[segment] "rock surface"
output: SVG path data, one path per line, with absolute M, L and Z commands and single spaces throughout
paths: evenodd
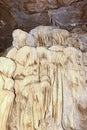
M 50 16 L 52 20 L 53 25 L 59 26 L 57 25 L 61 26 L 61 27 L 69 30 L 70 26 L 72 28 L 78 26 L 80 26 L 81 29 L 81 25 L 87 25 L 87 1 L 85 0 L 80 2 L 79 2 L 76 4 L 71 5 L 73 6 L 62 7 L 56 10 L 50 11 L 49 12 Z M 87 32 L 87 28 L 86 26 L 86 30 Z
M 70 5 L 74 3 L 76 4 L 76 2 L 82 1 L 80 0 L 58 0 L 59 3 L 64 6 L 64 5 L 67 6 L 65 5 Z
M 16 27 L 16 23 L 14 19 L 11 15 L 11 12 L 9 12 L 9 7 L 8 9 L 7 5 L 3 4 L 0 3 L 0 52 L 4 51 L 4 50 L 10 46 L 12 42 L 12 38 L 11 33 L 12 35 L 12 30 Z
M 43 34 L 44 36 L 48 32 L 43 33 L 43 29 L 46 28 L 45 32 L 46 30 L 53 27 L 46 27 L 40 26 L 30 31 L 30 33 L 25 36 L 26 32 L 19 30 L 15 30 L 13 33 L 13 40 L 14 46 L 8 53 L 5 57 L 0 57 L 0 96 L 0 129 L 7 130 L 72 130 L 87 130 L 87 72 L 87 51 L 82 53 L 80 46 L 82 39 L 82 34 L 80 37 L 79 46 L 75 46 L 69 38 L 75 39 L 76 38 L 73 34 L 71 35 L 67 30 L 68 36 L 65 40 L 62 41 L 62 44 L 60 44 L 62 39 L 64 38 L 64 35 L 60 35 L 62 31 L 62 33 L 66 34 L 66 31 L 57 29 L 56 31 L 58 35 L 59 42 L 55 44 L 53 40 L 50 46 L 51 47 L 47 46 L 46 40 L 47 40 L 48 44 L 50 39 L 43 39 Z M 30 41 L 26 41 L 32 31 L 36 35 L 40 43 L 35 45 L 35 47 L 29 46 L 31 44 Z M 32 37 L 33 42 L 36 37 Z M 46 36 L 50 37 L 50 34 Z M 22 35 L 22 41 L 20 38 Z M 21 32 L 22 33 L 18 33 L 18 31 Z M 4 104 L 4 109 L 2 108 Z M 67 45 L 64 44 L 67 42 Z M 43 44 L 46 43 L 46 45 Z M 54 39 L 55 41 L 55 36 Z
M 11 45 L 12 37 L 11 39 L 11 34 L 14 29 L 20 28 L 27 32 L 35 27 L 39 25 L 51 25 L 54 23 L 60 24 L 62 28 L 72 29 L 72 26 L 77 27 L 78 25 L 82 25 L 83 27 L 80 26 L 79 28 L 83 28 L 80 30 L 86 30 L 87 32 L 87 27 L 83 25 L 87 24 L 87 0 L 16 0 L 18 1 L 12 0 L 0 0 L 0 52 L 4 51 L 7 48 Z M 56 22 L 51 23 L 50 19 L 51 19 L 48 12 L 51 11 L 55 12 L 55 9 L 58 9 L 56 16 L 52 20 Z M 76 29 L 75 31 L 77 31 Z

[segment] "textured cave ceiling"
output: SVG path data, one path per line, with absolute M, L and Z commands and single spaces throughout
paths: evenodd
M 18 1 L 12 0 L 0 0 L 0 52 L 4 50 L 11 45 L 12 39 L 11 34 L 14 29 L 19 28 L 20 28 L 28 32 L 30 30 L 35 27 L 39 25 L 51 25 L 54 23 L 51 23 L 50 18 L 48 14 L 48 12 L 51 12 L 53 14 L 52 21 L 53 22 L 55 22 L 55 25 L 60 25 L 61 28 L 70 29 L 74 28 L 78 26 L 79 26 L 81 29 L 83 25 L 83 30 L 85 29 L 86 31 L 87 17 L 87 0 L 16 0 Z

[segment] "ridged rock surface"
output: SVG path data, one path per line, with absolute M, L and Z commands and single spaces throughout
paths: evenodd
M 28 34 L 21 30 L 15 30 L 13 33 L 13 47 L 8 53 L 5 57 L 0 57 L 0 115 L 0 130 L 87 130 L 87 72 L 87 51 L 82 51 L 80 47 L 82 46 L 82 39 L 80 38 L 81 41 L 78 42 L 77 46 L 73 46 L 73 42 L 75 42 L 76 37 L 72 34 L 65 30 L 54 29 L 50 27 L 45 27 L 41 26 L 31 30 Z M 32 32 L 31 42 L 34 43 L 38 38 L 38 42 L 32 46 L 29 40 L 29 35 L 31 35 Z M 53 35 L 49 33 L 49 29 L 53 29 L 50 31 L 58 36 L 53 37 Z M 51 41 L 50 36 L 55 40 L 51 42 L 50 46 L 46 45 Z M 49 39 L 44 39 L 46 34 Z M 74 39 L 73 40 L 72 43 L 70 39 Z M 57 37 L 57 42 L 56 40 Z
M 57 23 L 55 24 L 58 25 L 63 28 L 65 28 L 69 30 L 78 26 L 79 25 L 81 30 L 86 30 L 87 32 L 87 27 L 85 26 L 87 23 L 87 0 L 0 0 L 0 52 L 4 51 L 4 50 L 10 46 L 12 41 L 11 34 L 14 29 L 20 28 L 28 32 L 30 30 L 39 25 L 53 25 L 53 23 Z M 52 16 L 54 17 L 51 17 L 49 13 L 51 11 L 54 15 Z M 54 13 L 56 8 L 57 10 L 55 15 Z M 51 23 L 51 18 L 52 18 L 52 22 Z

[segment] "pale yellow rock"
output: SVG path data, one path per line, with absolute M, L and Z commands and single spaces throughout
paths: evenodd
M 3 130 L 7 130 L 6 126 L 7 124 L 7 122 L 10 112 L 13 102 L 14 98 L 14 94 L 12 92 L 3 90 L 1 91 L 0 92 L 0 129 Z
M 20 30 L 22 29 L 17 29 L 15 30 L 14 30 L 12 34 L 13 38 L 13 42 L 12 43 L 14 47 L 19 48 L 24 47 L 22 46 L 26 45 L 26 38 L 28 34 L 27 33 L 27 32 Z
M 19 76 L 24 77 L 24 73 L 25 69 L 24 66 L 23 66 L 20 64 L 16 62 L 14 63 L 16 63 L 16 67 L 15 71 L 13 75 L 14 78 L 15 76 L 15 78 Z
M 12 77 L 16 68 L 15 62 L 8 58 L 2 57 L 0 57 L 0 72 L 7 76 L 8 77 Z
M 50 26 L 39 26 L 29 32 L 26 42 L 27 45 L 34 46 L 34 47 L 37 46 L 47 46 L 48 47 L 52 45 L 59 45 L 57 44 L 61 45 L 64 44 L 66 39 L 70 36 L 70 33 L 67 31 L 62 29 L 58 29 Z
M 0 90 L 1 92 L 4 87 L 5 83 L 3 78 L 1 74 L 0 75 Z
M 15 60 L 15 57 L 17 52 L 17 48 L 13 48 L 7 53 L 6 57 L 10 58 L 14 60 Z
M 20 30 L 15 30 L 13 33 L 13 39 L 14 47 L 9 51 L 6 57 L 0 57 L 0 130 L 72 130 L 87 130 L 87 124 L 86 126 L 87 118 L 87 109 L 86 111 L 87 105 L 87 53 L 82 51 L 80 48 L 80 42 L 76 40 L 76 37 L 67 31 L 52 27 L 46 26 L 39 26 L 29 32 L 29 34 Z
M 2 77 L 4 81 L 4 85 L 3 89 L 4 89 L 7 90 L 5 89 L 9 90 L 13 90 L 14 86 L 14 80 L 3 75 L 2 76 Z
M 34 57 L 36 57 L 35 50 L 36 52 L 35 48 L 31 48 L 27 46 L 25 46 L 21 48 L 17 51 L 16 58 L 15 60 L 19 63 L 24 66 L 28 63 L 26 62 L 31 62 L 31 65 L 32 64 L 35 64 L 33 63 L 32 62 L 34 62 Z M 30 65 L 30 64 L 29 64 L 29 65 Z

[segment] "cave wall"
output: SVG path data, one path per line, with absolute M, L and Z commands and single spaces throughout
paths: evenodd
M 24 0 L 19 0 L 15 1 L 9 0 L 0 0 L 0 52 L 2 52 L 12 44 L 14 45 L 8 53 L 4 55 L 6 57 L 0 57 L 0 130 L 87 130 L 87 67 L 87 0 Z M 40 26 L 34 29 L 32 29 L 39 25 L 54 25 L 52 26 Z M 66 30 L 62 30 L 59 28 L 68 29 Z M 21 28 L 14 31 L 12 30 L 19 28 Z M 25 30 L 25 32 L 19 29 L 21 29 Z M 57 28 L 53 27 L 57 25 Z
M 14 1 L 8 0 L 0 0 L 0 52 L 4 51 L 5 49 L 11 45 L 12 40 L 11 33 L 14 29 L 19 28 L 20 28 L 28 32 L 30 30 L 35 27 L 39 25 L 52 25 L 55 23 L 56 27 L 58 25 L 63 28 L 70 29 L 71 29 L 73 25 L 75 28 L 78 24 L 85 25 L 87 24 L 87 1 L 85 0 L 16 0 L 18 1 L 12 0 Z M 49 16 L 49 13 L 47 12 L 53 11 L 51 16 L 50 14 Z M 83 30 L 87 28 L 83 26 Z M 55 9 L 57 9 L 56 14 L 55 13 Z M 64 8 L 61 8 L 62 7 Z

